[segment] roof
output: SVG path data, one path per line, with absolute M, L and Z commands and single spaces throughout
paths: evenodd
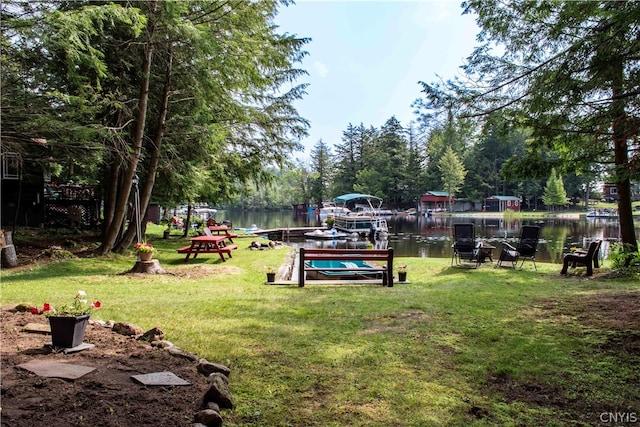
M 520 200 L 520 197 L 514 196 L 507 196 L 494 195 L 486 199 L 493 199 L 506 201 L 511 200 Z
M 428 191 L 424 193 L 427 194 L 440 197 L 449 197 L 449 193 L 445 191 Z
M 372 195 L 357 193 L 349 193 L 351 194 L 347 194 L 340 196 L 339 196 L 333 199 L 336 202 L 341 203 L 345 203 L 352 200 L 361 199 L 374 199 L 380 201 L 382 201 L 382 199 L 378 197 Z

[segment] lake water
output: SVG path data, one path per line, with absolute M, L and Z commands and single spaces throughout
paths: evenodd
M 460 216 L 450 217 L 393 216 L 387 218 L 389 229 L 388 238 L 374 241 L 376 248 L 394 247 L 396 256 L 451 258 L 452 223 L 475 223 L 476 237 L 495 246 L 494 259 L 498 258 L 502 241 L 516 242 L 522 225 L 539 225 L 541 229 L 541 239 L 536 257 L 539 261 L 560 263 L 564 254 L 571 247 L 586 248 L 591 240 L 603 239 L 600 255 L 604 260 L 611 244 L 619 239 L 619 223 L 617 219 L 576 219 L 554 218 L 538 220 L 491 218 L 477 216 L 465 217 Z M 314 227 L 322 225 L 320 221 L 315 215 L 295 215 L 290 211 L 219 211 L 216 217 L 219 221 L 226 219 L 231 220 L 235 228 L 250 228 L 253 224 L 262 229 L 305 227 Z M 331 247 L 340 248 L 364 247 L 367 241 L 362 239 L 342 241 L 321 241 L 298 238 L 285 242 L 295 247 Z M 640 223 L 636 220 L 636 235 L 640 235 Z

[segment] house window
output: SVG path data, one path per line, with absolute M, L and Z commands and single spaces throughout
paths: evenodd
M 2 153 L 2 179 L 15 180 L 20 179 L 20 172 L 22 160 L 18 153 Z
M 617 192 L 617 187 L 610 187 L 610 193 L 611 195 L 615 195 L 619 194 Z

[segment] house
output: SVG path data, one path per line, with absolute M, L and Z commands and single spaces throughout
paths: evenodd
M 609 202 L 614 202 L 618 201 L 619 198 L 617 188 L 615 184 L 608 183 L 604 183 L 606 184 L 603 184 L 603 197 L 604 201 Z
M 484 204 L 485 206 L 484 210 L 488 212 L 503 212 L 507 210 L 516 211 L 520 211 L 521 207 L 521 198 L 514 196 L 502 196 L 494 195 L 484 200 Z
M 428 191 L 420 196 L 419 212 L 427 214 L 427 213 L 443 211 L 446 210 L 449 202 L 449 193 L 442 191 Z

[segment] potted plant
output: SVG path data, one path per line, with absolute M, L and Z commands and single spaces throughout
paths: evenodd
M 406 281 L 407 273 L 407 266 L 405 265 L 400 265 L 402 266 L 398 266 L 398 277 L 400 282 L 402 282 Z
M 155 252 L 155 249 L 152 244 L 144 242 L 139 242 L 134 245 L 134 249 L 135 249 L 141 261 L 149 261 L 152 259 Z
M 83 340 L 87 323 L 93 309 L 100 308 L 101 304 L 99 301 L 89 302 L 84 291 L 79 290 L 71 304 L 63 304 L 57 309 L 45 302 L 41 311 L 36 307 L 31 308 L 31 312 L 35 314 L 43 314 L 48 318 L 51 330 L 52 342 L 52 347 L 70 348 L 75 347 L 81 344 Z
M 276 267 L 270 266 L 266 266 L 265 269 L 267 277 L 267 282 L 271 282 L 269 283 L 275 282 L 275 278 L 276 272 L 277 271 Z

